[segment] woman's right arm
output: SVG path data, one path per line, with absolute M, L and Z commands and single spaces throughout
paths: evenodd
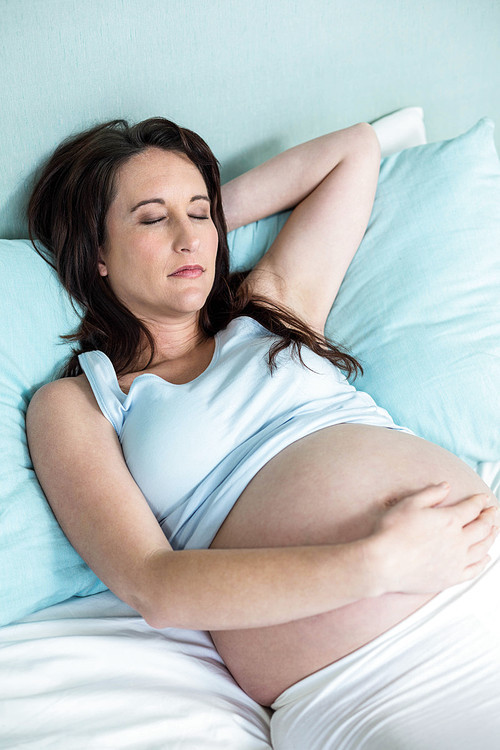
M 27 429 L 30 451 L 37 476 L 56 517 L 68 539 L 94 572 L 116 595 L 139 612 L 153 628 L 174 627 L 214 630 L 239 629 L 279 624 L 335 609 L 363 598 L 377 596 L 390 591 L 416 592 L 430 586 L 431 592 L 469 578 L 485 566 L 487 549 L 491 543 L 492 512 L 481 512 L 488 502 L 485 496 L 476 496 L 451 508 L 430 508 L 446 495 L 442 489 L 431 488 L 404 501 L 408 507 L 389 510 L 376 535 L 345 545 L 238 550 L 205 550 L 173 551 L 126 465 L 115 431 L 100 411 L 84 378 L 69 378 L 48 384 L 35 394 L 27 413 Z M 448 555 L 441 553 L 445 544 L 451 549 Z

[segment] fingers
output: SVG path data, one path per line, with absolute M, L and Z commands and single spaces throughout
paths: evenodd
M 500 527 L 500 507 L 489 492 L 477 493 L 451 505 L 442 506 L 451 489 L 448 482 L 442 482 L 438 484 L 431 485 L 408 496 L 402 501 L 421 508 L 441 506 L 444 512 L 454 516 L 462 527 L 475 523 L 482 518 L 482 525 L 478 525 L 476 531 L 485 528 L 484 536 L 492 525 Z M 483 538 L 480 535 L 477 539 Z
M 450 507 L 455 513 L 463 527 L 473 522 L 481 516 L 491 524 L 495 523 L 495 519 L 497 519 L 496 525 L 500 525 L 500 517 L 497 506 L 492 506 L 491 496 L 487 493 L 481 493 L 470 496 Z
M 476 564 L 486 557 L 490 549 L 498 535 L 498 529 L 495 527 L 491 527 L 488 533 L 476 543 L 471 544 L 468 551 L 468 564 Z
M 498 508 L 494 506 L 490 506 L 481 512 L 478 517 L 465 526 L 464 530 L 467 535 L 467 539 L 470 545 L 474 545 L 487 537 L 492 530 L 496 533 L 500 525 L 500 514 Z
M 449 493 L 450 489 L 449 483 L 445 482 L 438 483 L 440 484 L 431 485 L 408 496 L 421 507 L 431 507 L 437 505 L 443 501 Z
M 481 573 L 487 566 L 491 562 L 491 558 L 488 554 L 487 556 L 483 557 L 480 561 L 470 565 L 465 569 L 464 574 L 463 581 L 471 580 Z

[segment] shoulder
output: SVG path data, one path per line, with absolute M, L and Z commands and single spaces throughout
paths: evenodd
M 74 377 L 63 378 L 47 383 L 35 392 L 28 406 L 27 413 L 27 424 L 36 424 L 41 425 L 56 421 L 71 415 L 80 418 L 95 416 L 96 417 L 101 414 L 91 388 L 84 374 Z
M 114 461 L 116 466 L 121 465 L 123 458 L 117 436 L 113 427 L 100 410 L 90 388 L 85 381 L 85 375 L 62 379 L 48 383 L 37 391 L 29 404 L 26 416 L 26 432 L 30 455 L 37 475 L 48 484 L 52 481 L 51 472 L 61 473 L 63 466 L 67 476 L 74 470 L 73 478 L 77 481 L 86 481 L 93 462 L 97 460 L 96 456 L 102 456 L 108 466 Z
M 85 375 L 78 375 L 80 376 L 63 378 L 47 383 L 35 392 L 31 400 L 28 409 L 39 408 L 46 405 L 53 406 L 60 401 L 65 401 L 74 399 L 78 401 L 84 399 L 91 391 L 89 384 Z

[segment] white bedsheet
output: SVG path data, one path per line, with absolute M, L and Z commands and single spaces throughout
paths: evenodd
M 199 750 L 269 750 L 269 713 L 240 690 L 226 669 L 206 633 L 176 629 L 154 630 L 135 612 L 108 591 L 86 598 L 75 598 L 42 611 L 0 631 L 0 749 L 5 750 L 55 748 L 63 750 Z

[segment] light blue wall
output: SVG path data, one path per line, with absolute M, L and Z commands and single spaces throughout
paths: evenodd
M 22 211 L 35 168 L 63 137 L 95 122 L 122 116 L 134 121 L 161 113 L 201 133 L 221 161 L 225 180 L 283 149 L 325 132 L 363 120 L 371 120 L 407 105 L 423 106 L 429 141 L 455 136 L 486 114 L 497 123 L 497 141 L 500 145 L 500 0 L 198 0 L 0 0 L 0 77 L 2 92 L 0 107 L 0 237 L 26 236 Z

